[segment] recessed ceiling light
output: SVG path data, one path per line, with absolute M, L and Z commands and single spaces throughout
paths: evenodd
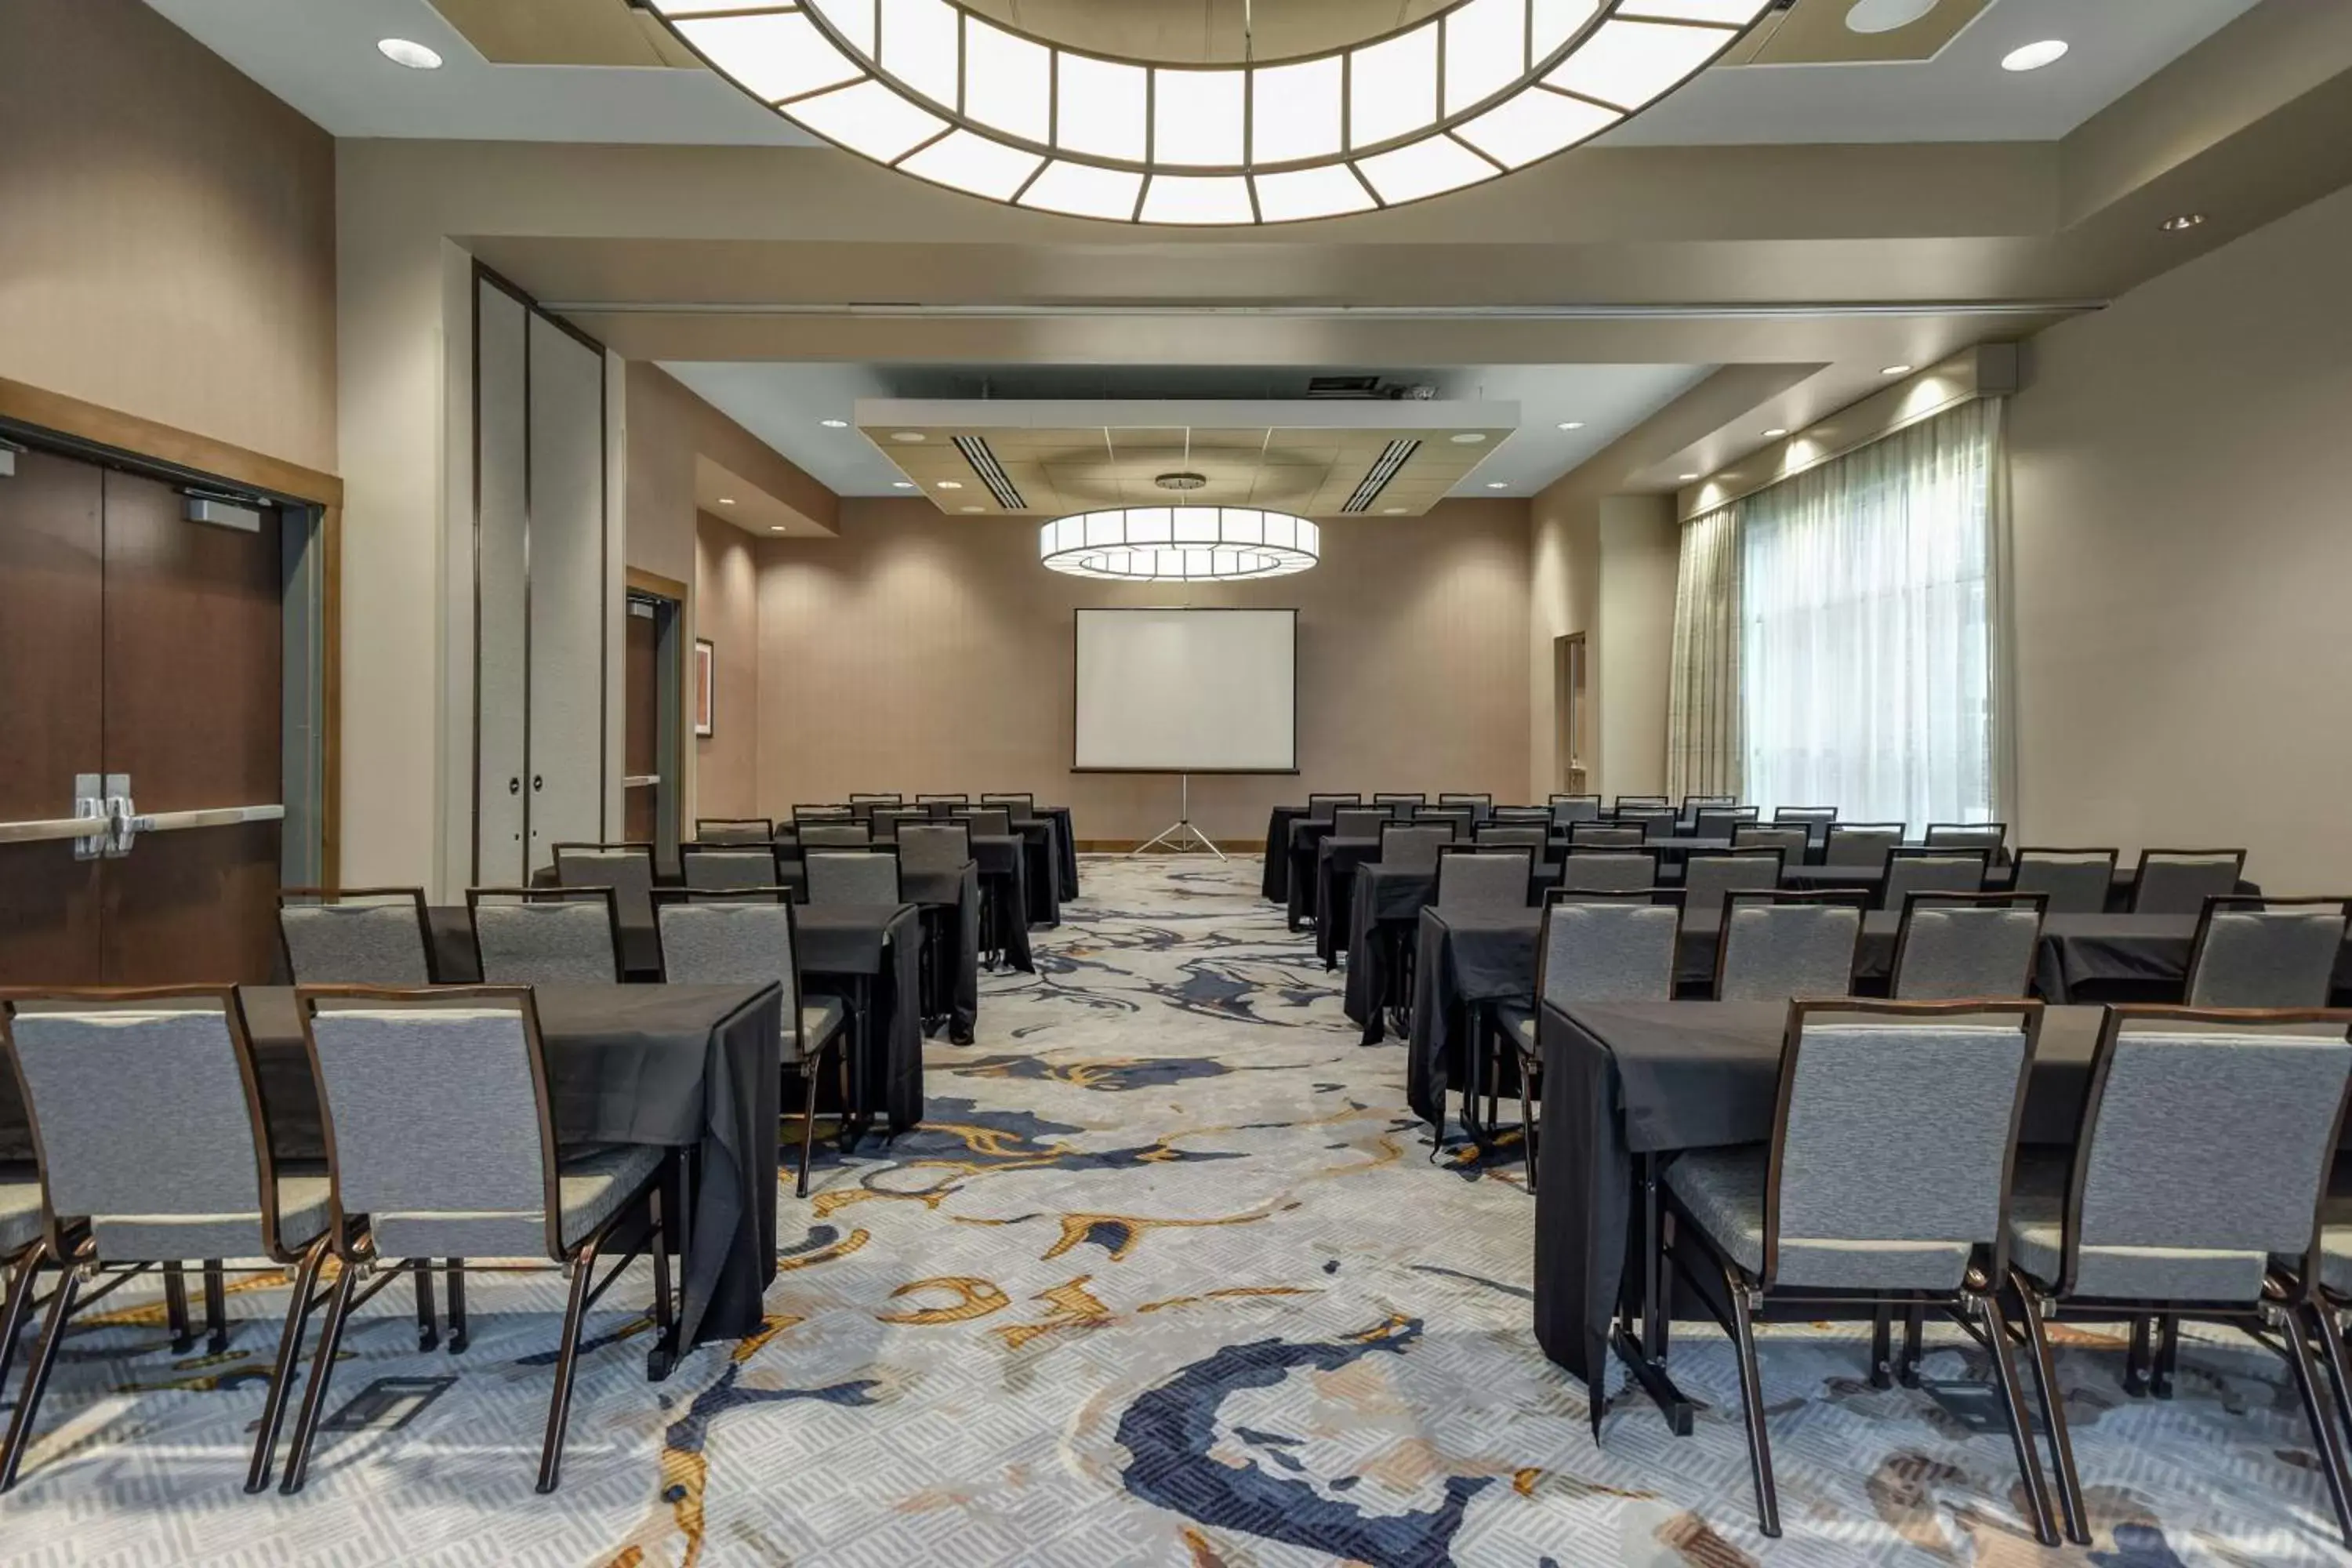
M 771 525 L 770 531 L 782 533 L 786 531 L 785 525 Z
M 1895 377 L 1911 374 L 1915 367 L 1908 363 L 1897 363 L 1883 367 L 1880 373 L 1883 376 Z
M 1847 29 L 1858 34 L 1870 35 L 1894 31 L 1921 18 L 1934 9 L 1937 0 L 1854 0 L 1844 20 Z
M 380 53 L 394 63 L 409 68 L 425 70 L 439 68 L 445 61 L 439 53 L 422 44 L 400 37 L 388 37 L 380 40 L 376 46 Z
M 2164 232 L 2182 232 L 2200 226 L 2207 221 L 2206 215 L 2200 212 L 2192 212 L 2176 215 L 2164 220 L 2160 226 Z
M 936 482 L 936 488 L 941 490 L 960 490 L 962 487 L 960 481 L 948 480 Z
M 1390 506 L 1382 509 L 1384 515 L 1404 515 L 1408 509 L 1399 506 Z
M 732 506 L 736 504 L 735 499 L 730 497 L 719 497 L 717 503 L 722 506 Z
M 892 439 L 897 442 L 907 443 L 920 443 L 926 439 L 924 433 L 913 431 L 901 431 L 893 433 Z
M 1787 427 L 1767 427 L 1761 434 L 1768 438 L 1778 438 L 1786 437 L 1789 433 Z
M 1454 444 L 1472 445 L 1483 443 L 1487 437 L 1482 433 L 1476 432 L 1462 432 L 1449 437 Z
M 1491 489 L 1503 489 L 1508 488 L 1507 481 L 1488 481 L 1486 487 Z
M 893 482 L 893 488 L 904 489 L 915 488 L 913 481 L 901 480 Z
M 1700 474 L 1694 472 L 1686 472 L 1678 476 L 1680 480 L 1684 482 L 1695 481 L 1700 478 Z
M 826 428 L 838 429 L 847 427 L 847 422 L 837 418 L 827 418 L 820 421 L 821 426 Z
M 1580 421 L 1567 421 L 1559 424 L 1558 428 L 1563 431 L 1573 431 L 1581 429 L 1585 427 L 1585 422 Z
M 963 513 L 981 513 L 985 510 L 979 506 L 966 506 L 961 509 Z
M 2064 40 L 2048 39 L 2026 45 L 2007 54 L 2000 62 L 2003 69 L 2014 73 L 2032 71 L 2054 63 L 2068 52 L 2070 47 Z

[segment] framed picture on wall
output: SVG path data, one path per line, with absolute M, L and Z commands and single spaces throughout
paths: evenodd
M 713 736 L 715 722 L 715 645 L 708 639 L 697 638 L 694 645 L 694 732 L 698 739 Z

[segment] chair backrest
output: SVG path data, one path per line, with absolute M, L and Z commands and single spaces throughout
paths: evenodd
M 544 1050 L 530 991 L 522 987 L 482 986 L 424 993 L 299 990 L 296 995 L 318 1089 L 341 1244 L 354 1218 L 364 1215 L 379 1258 L 562 1257 L 559 1185 Z
M 848 802 L 854 805 L 860 804 L 874 805 L 896 805 L 904 801 L 903 794 L 897 792 L 853 792 L 846 796 Z
M 866 849 L 838 849 L 813 851 L 803 856 L 807 901 L 812 904 L 896 905 L 902 902 L 898 857 L 895 849 L 880 847 Z
M 1740 826 L 1756 823 L 1759 816 L 1759 807 L 1725 805 L 1711 805 L 1699 807 L 1693 817 L 1695 836 L 1704 838 L 1733 838 Z
M 1824 865 L 1876 868 L 1885 867 L 1889 852 L 1901 845 L 1906 829 L 1903 824 L 1832 824 L 1826 829 L 1822 859 Z
M 788 900 L 774 896 L 757 902 L 695 901 L 667 896 L 657 901 L 656 911 L 665 981 L 673 984 L 751 984 L 775 983 L 782 987 L 783 1016 L 788 1031 L 796 1023 L 800 992 L 797 960 L 797 913 Z
M 1024 819 L 1034 818 L 1036 813 L 1034 794 L 1031 792 L 1007 792 L 991 793 L 983 792 L 979 797 L 979 805 L 982 807 L 996 806 L 1005 808 L 1009 816 Z
M 1005 837 L 1011 835 L 1013 813 L 1010 807 L 1001 806 L 961 807 L 955 812 L 953 820 L 964 823 L 971 834 L 978 836 Z
M 915 797 L 917 804 L 927 805 L 961 805 L 971 804 L 969 793 L 959 792 L 944 793 L 919 794 Z
M 1694 815 L 1702 809 L 1738 807 L 1737 795 L 1719 794 L 1700 795 L 1686 795 L 1682 798 L 1681 812 L 1685 815 Z
M 1803 862 L 1811 848 L 1809 829 L 1802 823 L 1764 825 L 1745 821 L 1735 826 L 1731 837 L 1734 848 L 1771 847 L 1782 850 L 1784 865 Z
M 795 824 L 813 821 L 850 821 L 856 814 L 851 805 L 844 804 L 812 804 L 808 805 L 795 805 L 793 808 L 793 818 Z
M 1442 911 L 1451 913 L 1501 912 L 1526 910 L 1535 851 L 1524 848 L 1493 849 L 1466 846 L 1445 846 L 1438 854 L 1434 904 Z
M 2244 849 L 2190 850 L 2147 849 L 2140 857 L 2131 908 L 2136 914 L 2201 914 L 2206 898 L 2238 892 L 2245 858 Z
M 694 889 L 721 891 L 766 889 L 777 884 L 776 858 L 772 848 L 736 847 L 689 845 L 681 847 L 680 863 L 684 887 Z
M 1590 820 L 1576 820 L 1570 825 L 1570 842 L 1571 848 L 1589 847 L 1634 847 L 1645 843 L 1646 835 L 1640 826 L 1623 826 Z
M 697 818 L 695 827 L 696 842 L 707 845 L 763 845 L 772 842 L 775 836 L 775 824 L 770 817 L 753 818 Z
M 1318 793 L 1308 795 L 1307 821 L 1327 823 L 1332 821 L 1336 809 L 1341 805 L 1353 805 L 1360 803 L 1360 795 L 1356 793 L 1340 794 Z
M 2069 848 L 2025 847 L 2016 853 L 2011 885 L 2015 891 L 2042 893 L 2046 897 L 2049 914 L 2097 914 L 2106 910 L 2118 852 L 2112 848 Z
M 1927 892 L 1910 894 L 1902 907 L 1894 956 L 1891 994 L 1902 1001 L 2022 997 L 2029 992 L 2045 905 L 2041 894 L 1957 894 Z
M 1918 892 L 1975 893 L 1984 890 L 1990 850 L 1983 848 L 1932 848 L 1895 847 L 1888 851 L 1882 902 L 1885 909 L 1901 910 L 1909 895 Z
M 1621 795 L 1615 797 L 1614 805 L 1615 812 L 1621 814 L 1632 809 L 1671 809 L 1671 804 L 1664 795 Z
M 1539 855 L 1549 846 L 1549 833 L 1548 826 L 1540 822 L 1535 824 L 1491 822 L 1478 826 L 1475 830 L 1475 842 L 1481 847 L 1524 847 L 1536 851 Z
M 902 873 L 941 874 L 960 872 L 971 858 L 969 827 L 962 822 L 900 825 L 898 836 L 899 867 Z
M 1528 805 L 1496 805 L 1492 807 L 1483 826 L 1489 824 L 1533 826 L 1549 828 L 1550 814 L 1548 807 Z
M 929 806 L 893 807 L 877 806 L 873 813 L 871 841 L 877 843 L 895 843 L 900 827 L 908 824 L 927 824 L 934 819 Z
M 1389 824 L 1381 832 L 1381 864 L 1389 868 L 1434 874 L 1441 851 L 1455 841 L 1455 826 L 1451 820 L 1431 823 Z
M 2061 1289 L 2084 1296 L 2250 1304 L 2259 1298 L 2273 1255 L 2309 1257 L 2339 1136 L 2352 1052 L 2352 1011 L 2248 1011 L 2133 1006 L 2109 1008 L 2095 1053 L 2065 1202 Z
M 1836 997 L 1851 994 L 1864 914 L 1865 895 L 1858 890 L 1798 891 L 1731 891 L 1726 898 L 1717 952 L 1715 998 L 1726 1002 L 1780 1002 L 1805 997 Z
M 1413 823 L 1446 823 L 1454 826 L 1456 839 L 1466 842 L 1472 837 L 1476 818 L 1475 809 L 1465 805 L 1424 805 L 1414 808 Z
M 1760 1282 L 1769 1287 L 1949 1291 L 1958 1289 L 1978 1247 L 2006 1256 L 2005 1208 L 2026 1084 L 2042 1020 L 2042 1004 L 1914 1004 L 1835 1000 L 1792 1003 L 1782 1051 L 1779 1098 L 1767 1168 Z
M 551 847 L 558 885 L 567 888 L 607 887 L 613 890 L 617 918 L 623 925 L 650 927 L 652 921 L 652 891 L 656 879 L 653 845 L 647 844 L 557 844 Z
M 1549 796 L 1549 808 L 1554 825 L 1567 826 L 1577 822 L 1597 820 L 1601 813 L 1601 798 L 1597 795 L 1569 795 L 1554 794 Z
M 419 888 L 373 888 L 353 889 L 289 888 L 279 893 L 278 921 L 288 974 L 297 984 L 364 984 L 392 985 L 424 985 L 436 979 L 425 894 Z
M 1374 805 L 1385 807 L 1393 821 L 1408 822 L 1412 819 L 1415 808 L 1426 804 L 1426 794 L 1417 792 L 1406 793 L 1377 793 L 1372 796 Z
M 1538 997 L 1551 1004 L 1672 1001 L 1681 910 L 1679 893 L 1669 891 L 1575 897 L 1555 893 L 1547 900 L 1539 935 L 1537 984 Z
M 1775 809 L 1773 820 L 1777 823 L 1828 824 L 1837 821 L 1839 808 L 1832 806 L 1780 806 Z
M 61 1222 L 87 1219 L 101 1260 L 127 1262 L 283 1255 L 276 1245 L 276 1186 L 258 1080 L 238 996 L 227 988 L 163 987 L 132 991 L 0 991 L 0 1047 L 12 1063 L 36 1150 L 53 1247 L 62 1244 Z
M 833 848 L 866 847 L 875 841 L 877 828 L 865 822 L 812 822 L 799 826 L 796 836 L 803 848 L 818 847 Z
M 1379 838 L 1381 829 L 1394 820 L 1387 807 L 1340 806 L 1334 812 L 1333 837 Z
M 1693 853 L 1686 858 L 1684 882 L 1686 913 L 1711 920 L 1722 910 L 1725 896 L 1732 890 L 1771 890 L 1779 888 L 1782 868 L 1782 852 L 1776 848 L 1752 848 L 1722 852 Z
M 1644 848 L 1597 848 L 1573 847 L 1564 860 L 1558 889 L 1564 894 L 1614 894 L 1646 891 L 1657 886 L 1658 861 L 1656 852 Z
M 2343 899 L 2273 899 L 2227 894 L 2208 899 L 2193 945 L 2184 996 L 2189 1006 L 2210 1008 L 2324 1008 L 2329 1001 L 2347 934 L 2347 903 Z
M 467 889 L 467 901 L 484 983 L 494 985 L 531 985 L 553 984 L 614 984 L 622 979 L 618 914 L 609 888 L 545 889 Z
M 1998 859 L 2006 844 L 2007 825 L 2000 823 L 1979 823 L 1975 824 L 1930 824 L 1926 830 L 1923 843 L 1929 847 L 1979 847 L 1988 851 L 1990 858 Z
M 1491 793 L 1441 792 L 1438 797 L 1439 806 L 1469 807 L 1472 824 L 1486 821 L 1491 815 L 1493 807 Z

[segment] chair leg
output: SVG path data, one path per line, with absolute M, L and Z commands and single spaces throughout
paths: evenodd
M 2352 1445 L 2352 1362 L 2348 1362 L 2345 1342 L 2336 1319 L 2336 1309 L 2324 1296 L 2314 1300 L 2306 1309 L 2316 1331 L 2332 1388 L 2337 1418 L 2343 1423 L 2342 1435 L 2347 1445 Z M 5 1375 L 7 1345 L 0 1340 L 0 1377 Z
M 446 1277 L 449 1333 L 446 1345 L 447 1352 L 452 1354 L 462 1353 L 468 1346 L 468 1331 L 466 1313 L 464 1260 L 453 1258 L 446 1260 Z
M 279 1489 L 283 1496 L 299 1492 L 306 1479 L 308 1467 L 340 1349 L 340 1343 L 360 1273 L 359 1266 L 346 1259 L 342 1264 L 325 1310 L 319 1344 L 313 1357 L 309 1382 L 296 1424 Z
M 2044 1546 L 2056 1546 L 2060 1542 L 2048 1489 L 2019 1382 L 2008 1321 L 1995 1291 L 1989 1291 L 1982 1297 L 1992 1368 L 2025 1489 L 2035 1538 Z
M 558 1486 L 574 1373 L 586 1304 L 598 1252 L 598 1241 L 593 1238 L 574 1259 L 572 1286 L 566 1312 L 536 1490 L 541 1494 L 553 1493 Z
M 1522 1140 L 1525 1179 L 1528 1190 L 1531 1195 L 1536 1190 L 1538 1130 L 1532 1106 L 1531 1091 L 1532 1069 L 1529 1058 L 1522 1051 L 1518 1056 L 1518 1078 L 1519 1098 L 1522 1113 Z
M 2126 1394 L 2136 1398 L 2146 1396 L 2149 1387 L 2151 1354 L 2151 1321 L 2145 1316 L 2135 1316 L 2130 1322 L 2129 1342 L 2123 1384 Z
M 651 1223 L 648 1242 L 654 1276 L 655 1298 L 655 1320 L 657 1330 L 667 1331 L 674 1322 L 675 1308 L 672 1287 L 668 1237 L 668 1220 L 664 1182 L 657 1180 L 646 1196 L 651 1212 Z
M 45 1320 L 43 1335 L 35 1351 L 5 1442 L 0 1444 L 0 1493 L 15 1486 L 24 1455 L 31 1441 L 33 1425 L 55 1363 L 80 1283 L 80 1269 L 74 1260 L 66 1261 Z M 29 1275 L 21 1288 L 30 1291 Z
M 1882 1301 L 1876 1308 L 1874 1321 L 1870 1362 L 1869 1382 L 1872 1388 L 1884 1390 L 1893 1388 L 1895 1381 L 1892 1361 L 1892 1339 L 1893 1304 Z
M 195 1342 L 192 1326 L 183 1263 L 173 1261 L 163 1265 L 167 1324 L 172 1332 L 171 1351 L 173 1355 L 185 1355 L 192 1352 Z
M 269 1485 L 285 1409 L 300 1355 L 317 1282 L 329 1247 L 329 1237 L 322 1234 L 306 1251 L 295 1275 L 274 1367 L 245 1485 L 247 1494 L 264 1492 Z
M 13 1366 L 15 1352 L 32 1305 L 37 1267 L 46 1256 L 45 1247 L 37 1246 L 27 1250 L 11 1273 L 7 1285 L 5 1308 L 0 1308 L 0 1394 L 5 1393 L 8 1371 Z
M 1913 1302 L 1906 1310 L 1901 1360 L 1897 1370 L 1898 1381 L 1906 1387 L 1917 1388 L 1920 1382 L 1920 1364 L 1924 1351 L 1925 1308 L 1923 1304 Z
M 207 1354 L 216 1356 L 226 1352 L 231 1338 L 226 1313 L 225 1273 L 222 1260 L 213 1259 L 205 1263 L 203 1276 L 205 1318 L 208 1337 Z
M 2014 1271 L 2011 1276 L 2021 1305 L 2020 1316 L 2032 1352 L 2040 1406 L 2050 1438 L 2060 1509 L 2067 1540 L 2087 1546 L 2092 1542 L 2086 1507 L 2045 1325 L 2042 1302 Z
M 2352 1475 L 2347 1474 L 2346 1458 L 2339 1433 L 2314 1369 L 2300 1312 L 2288 1312 L 2278 1330 L 2315 1441 L 2342 1538 L 2347 1547 L 2352 1547 Z
M 796 1198 L 806 1199 L 809 1189 L 816 1120 L 817 1091 L 824 1047 L 820 1047 L 816 1056 L 803 1062 L 804 1092 L 803 1124 L 800 1163 L 796 1186 Z
M 1778 1539 L 1781 1533 L 1769 1438 L 1766 1429 L 1760 1375 L 1747 1287 L 1728 1268 L 1725 1271 L 1726 1287 L 1732 1305 L 1736 1344 L 1739 1366 L 1741 1394 L 1761 1534 Z
M 414 1264 L 418 1350 L 422 1352 L 434 1351 L 439 1343 L 438 1321 L 436 1310 L 433 1268 L 430 1259 L 419 1258 Z
M 2168 1315 L 2158 1321 L 2155 1353 L 2149 1384 L 2150 1393 L 2160 1401 L 2173 1398 L 2175 1373 L 2177 1370 L 2179 1339 L 2179 1321 L 2176 1315 Z

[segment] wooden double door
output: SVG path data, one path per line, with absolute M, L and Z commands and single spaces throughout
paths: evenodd
M 277 509 L 249 510 L 230 527 L 189 520 L 183 492 L 153 479 L 52 452 L 15 452 L 13 475 L 0 476 L 0 984 L 65 984 L 264 981 L 272 972 L 282 828 L 284 519 Z M 75 817 L 89 822 L 86 834 L 67 830 Z

